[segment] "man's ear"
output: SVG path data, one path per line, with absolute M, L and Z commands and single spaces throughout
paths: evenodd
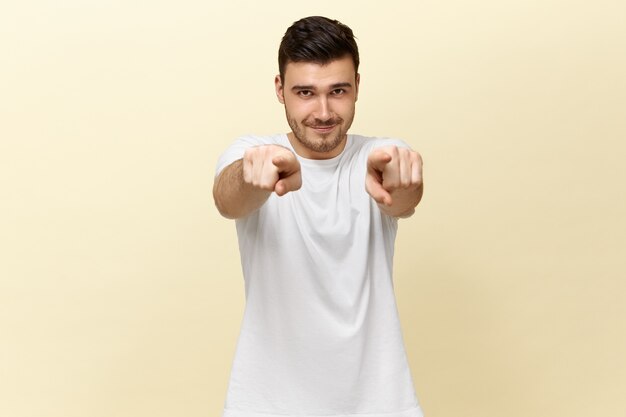
M 281 77 L 280 75 L 276 75 L 275 80 L 275 85 L 276 95 L 278 99 L 278 101 L 282 104 L 284 104 L 284 96 L 283 94 L 284 90 L 282 82 Z
M 356 74 L 355 83 L 355 103 L 358 99 L 358 96 L 360 80 L 360 74 L 358 73 Z

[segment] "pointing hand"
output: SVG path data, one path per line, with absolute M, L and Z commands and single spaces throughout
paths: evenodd
M 277 195 L 282 196 L 289 192 L 298 190 L 302 184 L 300 165 L 294 153 L 288 149 L 278 145 L 262 145 L 249 148 L 245 151 L 243 159 L 243 176 L 245 182 L 257 188 L 270 191 L 274 191 Z
M 421 198 L 422 178 L 422 160 L 420 155 L 416 152 L 406 148 L 394 146 L 375 148 L 368 156 L 366 182 L 366 190 L 377 203 L 388 207 L 399 204 L 407 207 L 402 207 L 401 214 L 412 214 L 414 208 Z

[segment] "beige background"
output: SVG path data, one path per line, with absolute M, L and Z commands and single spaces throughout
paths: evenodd
M 3 2 L 0 11 L 0 413 L 1 417 L 99 417 L 220 416 L 244 303 L 234 224 L 219 217 L 211 200 L 212 173 L 219 153 L 239 134 L 286 132 L 283 110 L 272 93 L 278 43 L 287 26 L 300 17 L 319 13 L 340 19 L 353 28 L 360 42 L 362 83 L 353 133 L 403 137 L 424 155 L 426 195 L 415 217 L 402 223 L 397 245 L 395 282 L 405 339 L 419 398 L 428 417 L 626 416 L 626 260 L 625 182 L 626 130 L 626 5 L 622 0 L 589 2 L 561 0 L 318 2 L 311 6 L 289 1 L 49 1 Z

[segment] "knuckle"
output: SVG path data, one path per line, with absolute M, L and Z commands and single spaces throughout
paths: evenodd
M 259 181 L 258 186 L 260 189 L 267 190 L 273 190 L 275 184 L 271 181 L 268 179 L 261 179 L 263 180 Z
M 388 191 L 393 191 L 399 188 L 400 184 L 398 180 L 391 180 L 383 182 L 384 187 L 382 187 Z

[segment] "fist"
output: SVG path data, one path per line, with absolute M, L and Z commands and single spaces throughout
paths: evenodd
M 366 183 L 366 190 L 377 203 L 389 206 L 393 205 L 394 199 L 405 200 L 413 200 L 412 196 L 416 194 L 422 188 L 422 159 L 418 153 L 410 149 L 394 146 L 375 148 L 368 156 Z
M 243 159 L 243 176 L 244 182 L 251 185 L 256 188 L 276 192 L 277 195 L 281 196 L 289 192 L 298 190 L 302 184 L 300 164 L 293 152 L 286 148 L 278 145 L 262 145 L 249 148 L 245 151 Z

